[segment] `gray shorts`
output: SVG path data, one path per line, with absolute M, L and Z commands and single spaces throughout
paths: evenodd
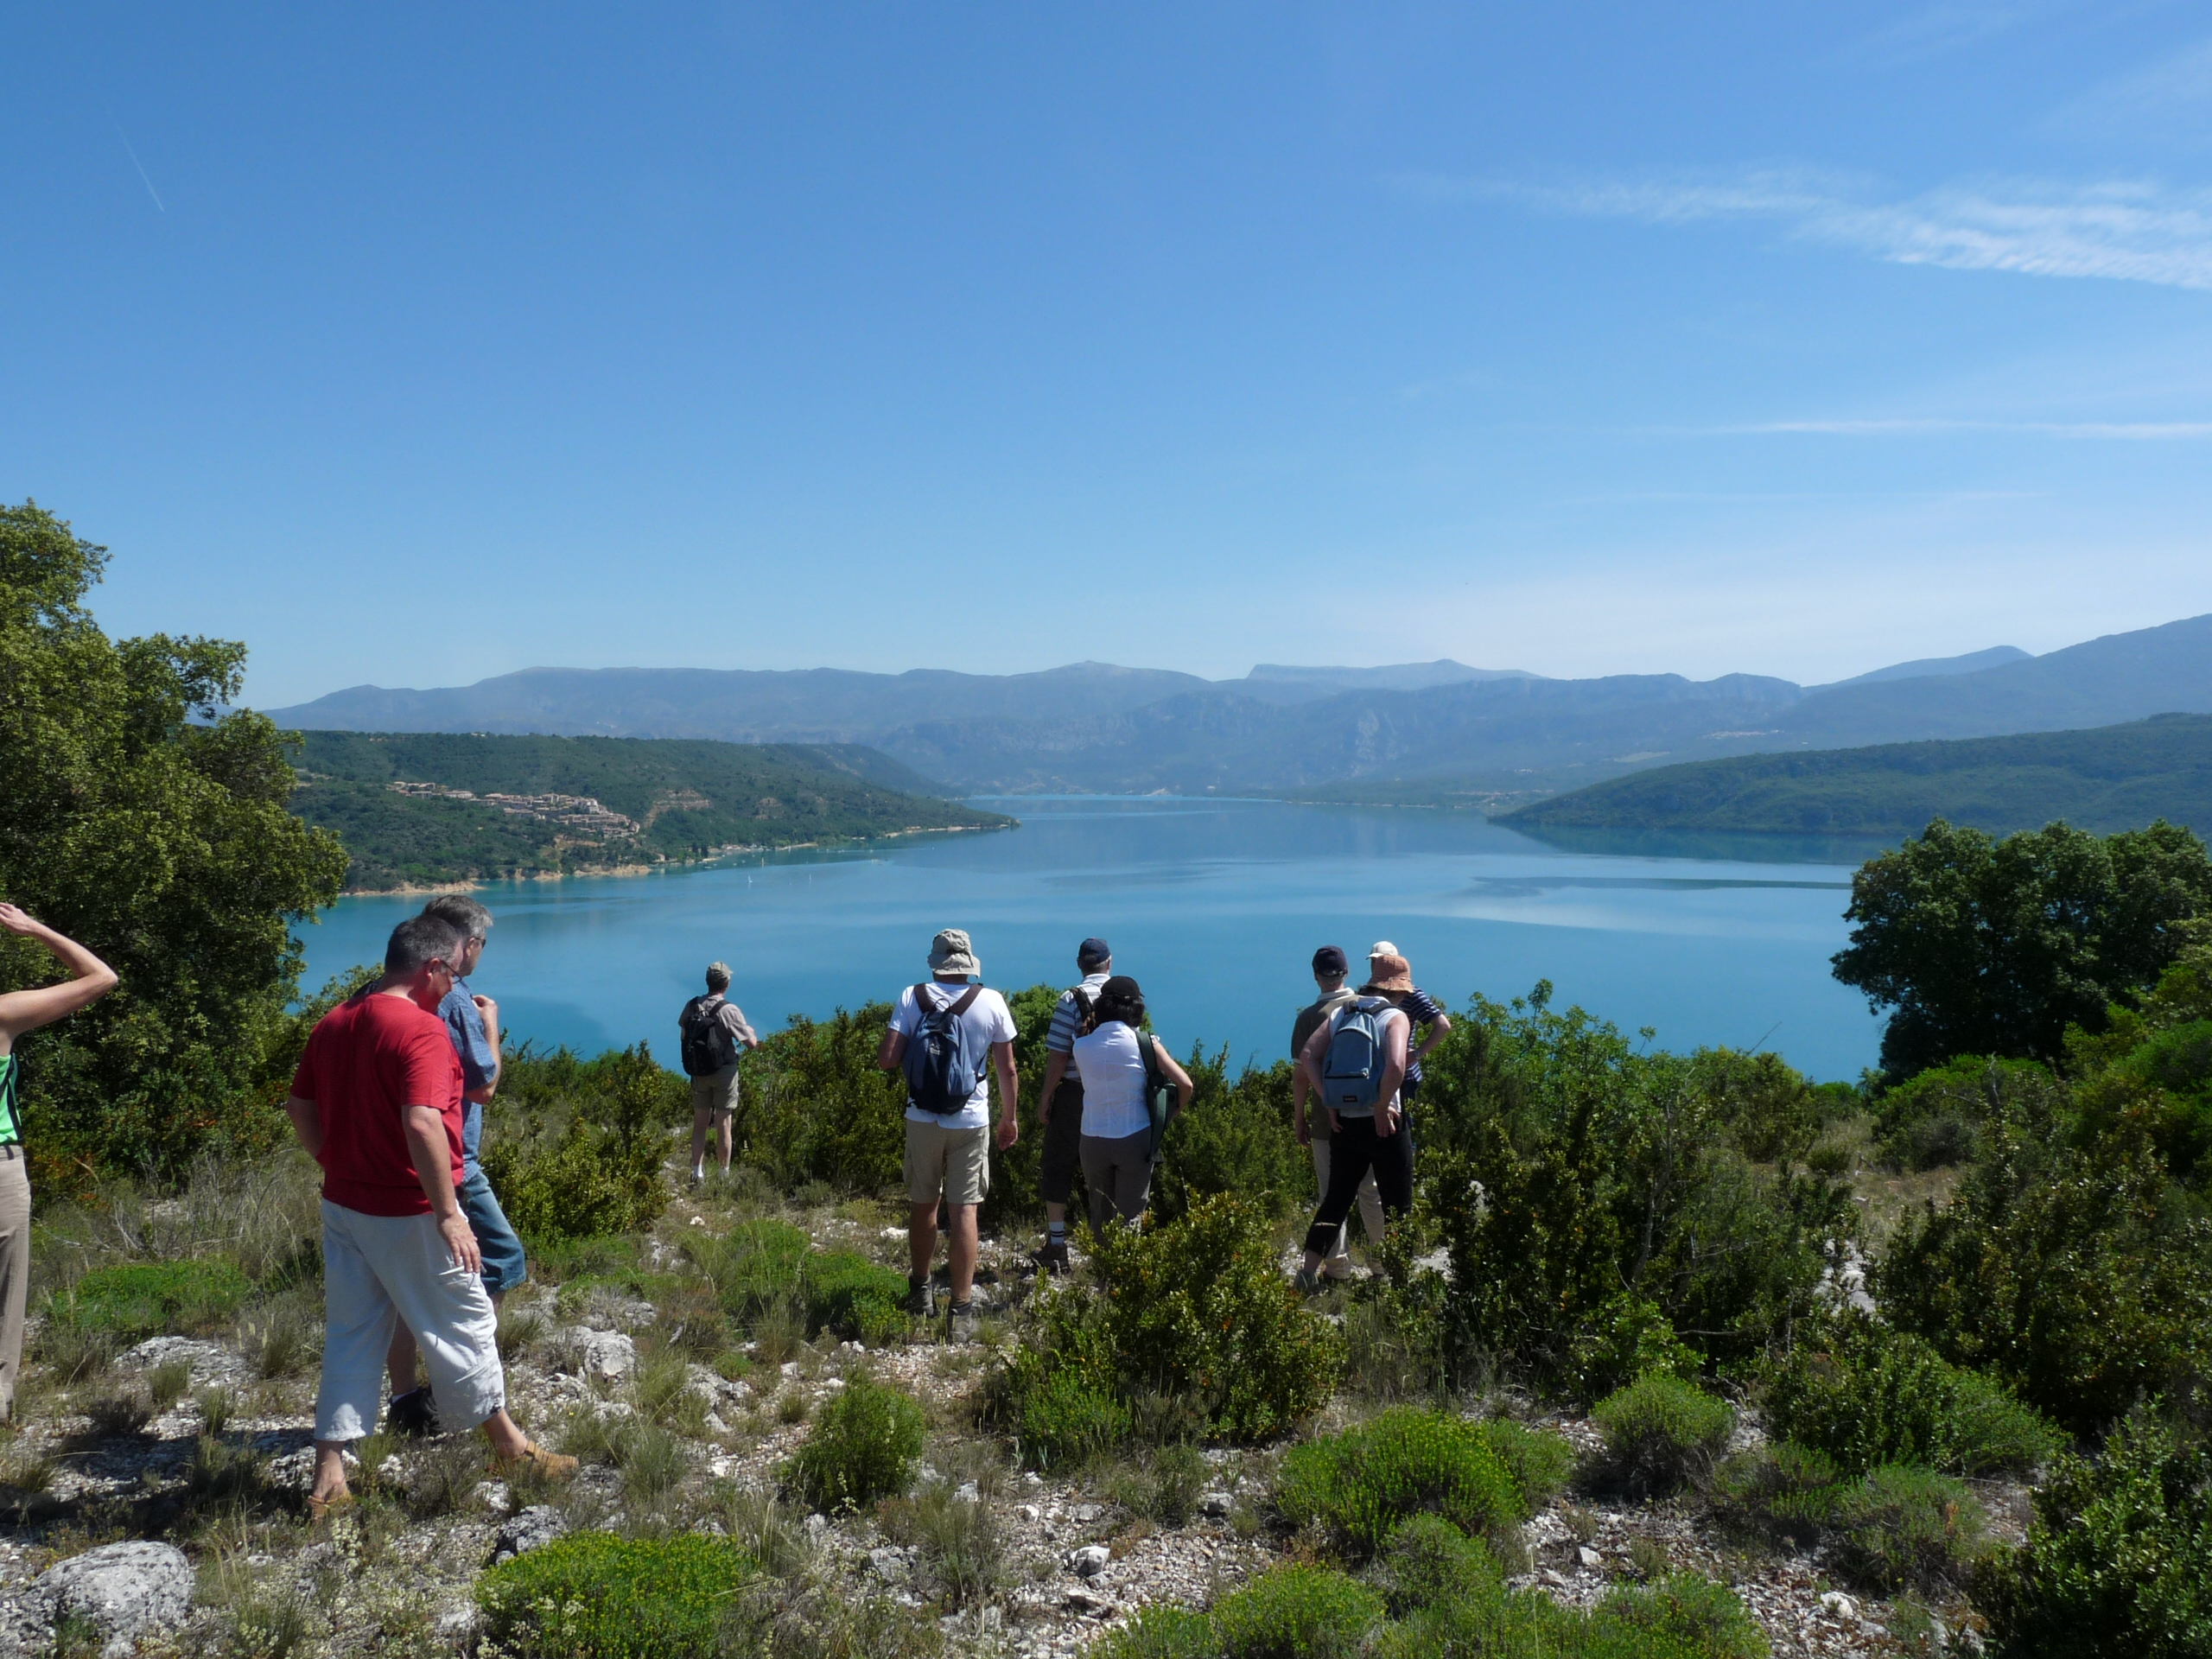
M 729 1116 L 734 1114 L 739 1100 L 739 1065 L 734 1063 L 709 1075 L 691 1077 L 690 1081 L 691 1103 L 695 1112 L 706 1112 L 711 1116 Z

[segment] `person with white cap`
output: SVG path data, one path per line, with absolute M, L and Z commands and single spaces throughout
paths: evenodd
M 1413 1185 L 1412 1140 L 1404 1122 L 1401 1093 L 1409 1048 L 1409 1022 L 1405 1014 L 1382 997 L 1362 995 L 1343 1004 L 1319 1022 L 1301 1052 L 1298 1065 L 1307 1073 L 1307 1087 L 1320 1097 L 1332 1122 L 1331 1182 L 1306 1236 L 1304 1259 L 1296 1277 L 1300 1290 L 1310 1294 L 1319 1287 L 1321 1266 L 1353 1205 L 1361 1183 L 1371 1169 L 1385 1212 L 1403 1216 L 1410 1211 Z
M 1423 1084 L 1421 1061 L 1452 1030 L 1452 1021 L 1443 1007 L 1413 982 L 1409 963 L 1391 941 L 1377 941 L 1370 950 L 1370 978 L 1358 995 L 1382 996 L 1406 1014 L 1413 1026 L 1425 1028 L 1425 1036 L 1409 1053 L 1402 1094 L 1408 1113 Z
M 949 1337 L 955 1342 L 969 1340 L 974 1332 L 973 1278 L 978 1253 L 977 1209 L 989 1186 L 989 1119 L 988 1074 L 995 1069 L 1001 1098 L 996 1143 L 1003 1150 L 1017 1141 L 1018 1078 L 1013 1048 L 1016 1025 L 1001 994 L 968 982 L 982 971 L 967 932 L 946 928 L 936 935 L 928 957 L 932 979 L 902 990 L 879 1050 L 878 1067 L 903 1072 L 906 1081 L 905 1177 L 910 1207 L 909 1313 L 927 1319 L 933 1312 L 931 1279 L 940 1198 L 948 1211 Z

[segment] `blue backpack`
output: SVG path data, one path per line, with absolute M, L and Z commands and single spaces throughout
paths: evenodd
M 1387 1061 L 1376 1014 L 1389 1005 L 1377 999 L 1359 999 L 1345 1009 L 1329 1042 L 1323 1065 L 1324 1104 L 1340 1112 L 1348 1109 L 1373 1110 L 1377 1103 Z
M 900 1062 L 912 1106 L 942 1118 L 963 1112 L 983 1078 L 988 1062 L 988 1045 L 977 1043 L 962 1019 L 983 988 L 973 985 L 933 1010 L 925 993 L 937 988 L 926 982 L 912 988 L 920 1019 L 917 1030 L 908 1038 Z

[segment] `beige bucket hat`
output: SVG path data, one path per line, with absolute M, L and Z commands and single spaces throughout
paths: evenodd
M 929 963 L 933 975 L 959 975 L 981 976 L 980 961 L 974 953 L 969 934 L 964 930 L 948 928 L 939 931 L 934 938 L 929 957 Z

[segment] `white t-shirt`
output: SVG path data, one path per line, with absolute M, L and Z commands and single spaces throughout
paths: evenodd
M 1082 1135 L 1091 1138 L 1118 1139 L 1150 1130 L 1150 1119 L 1144 1096 L 1146 1077 L 1140 1034 L 1119 1020 L 1102 1023 L 1091 1033 L 1075 1039 L 1071 1059 L 1084 1087 Z
M 1001 993 L 983 988 L 959 1018 L 971 1041 L 981 1052 L 986 1045 L 1013 1041 L 1017 1034 L 1015 1023 Z M 910 1099 L 906 1116 L 909 1120 L 959 1128 L 982 1128 L 988 1125 L 988 1077 L 991 1067 L 987 1065 L 965 1109 L 957 1115 L 943 1117 L 918 1109 Z M 891 1028 L 911 1039 L 920 1026 L 923 1016 L 916 1003 L 914 988 L 911 985 L 902 991 L 891 1019 Z M 933 1012 L 965 994 L 965 986 L 933 982 L 926 992 Z

